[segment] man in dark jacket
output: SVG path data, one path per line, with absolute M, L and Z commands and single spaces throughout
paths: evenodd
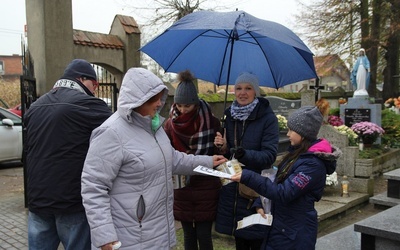
M 40 249 L 56 249 L 61 242 L 66 250 L 71 249 L 90 249 L 90 229 L 86 218 L 81 196 L 81 173 L 89 145 L 89 140 L 92 130 L 102 124 L 112 113 L 104 101 L 94 96 L 94 92 L 98 86 L 96 73 L 90 63 L 81 59 L 75 59 L 67 66 L 62 77 L 57 81 L 52 89 L 32 104 L 25 117 L 26 135 L 25 150 L 26 154 L 28 206 L 29 210 L 28 225 L 28 234 L 29 246 L 31 250 Z

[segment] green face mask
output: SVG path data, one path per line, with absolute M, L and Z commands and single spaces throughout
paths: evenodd
M 159 126 L 160 122 L 159 114 L 157 113 L 156 113 L 152 120 L 152 125 L 151 123 L 152 129 L 152 131 L 155 132 Z

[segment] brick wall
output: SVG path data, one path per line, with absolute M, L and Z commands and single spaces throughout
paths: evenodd
M 22 64 L 21 59 L 22 61 L 22 56 L 18 55 L 6 56 L 1 56 L 0 54 L 0 60 L 3 64 L 4 75 L 1 76 L 4 77 L 4 78 L 12 76 L 18 76 L 22 74 Z

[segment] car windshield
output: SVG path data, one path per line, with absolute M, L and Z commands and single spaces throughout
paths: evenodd
M 0 108 L 0 118 L 1 120 L 6 118 L 11 119 L 14 123 L 14 125 L 21 125 L 22 123 L 21 118 L 11 112 L 8 111 L 2 108 Z

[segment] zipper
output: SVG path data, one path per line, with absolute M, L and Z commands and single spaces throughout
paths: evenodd
M 136 214 L 138 219 L 140 229 L 141 227 L 142 229 L 142 221 L 145 214 L 146 208 L 144 200 L 143 195 L 140 195 L 139 201 L 138 202 Z
M 154 133 L 153 131 L 153 136 L 160 150 L 164 160 L 164 169 L 165 175 L 164 173 L 165 179 L 165 187 L 164 187 L 166 191 L 165 204 L 165 214 L 167 223 L 168 239 L 168 244 L 170 244 L 171 240 L 170 235 L 171 233 L 169 225 L 168 208 L 168 199 L 169 195 L 168 182 L 168 168 L 166 162 L 166 158 L 164 153 L 156 137 L 156 135 L 157 131 L 162 127 L 160 126 Z

